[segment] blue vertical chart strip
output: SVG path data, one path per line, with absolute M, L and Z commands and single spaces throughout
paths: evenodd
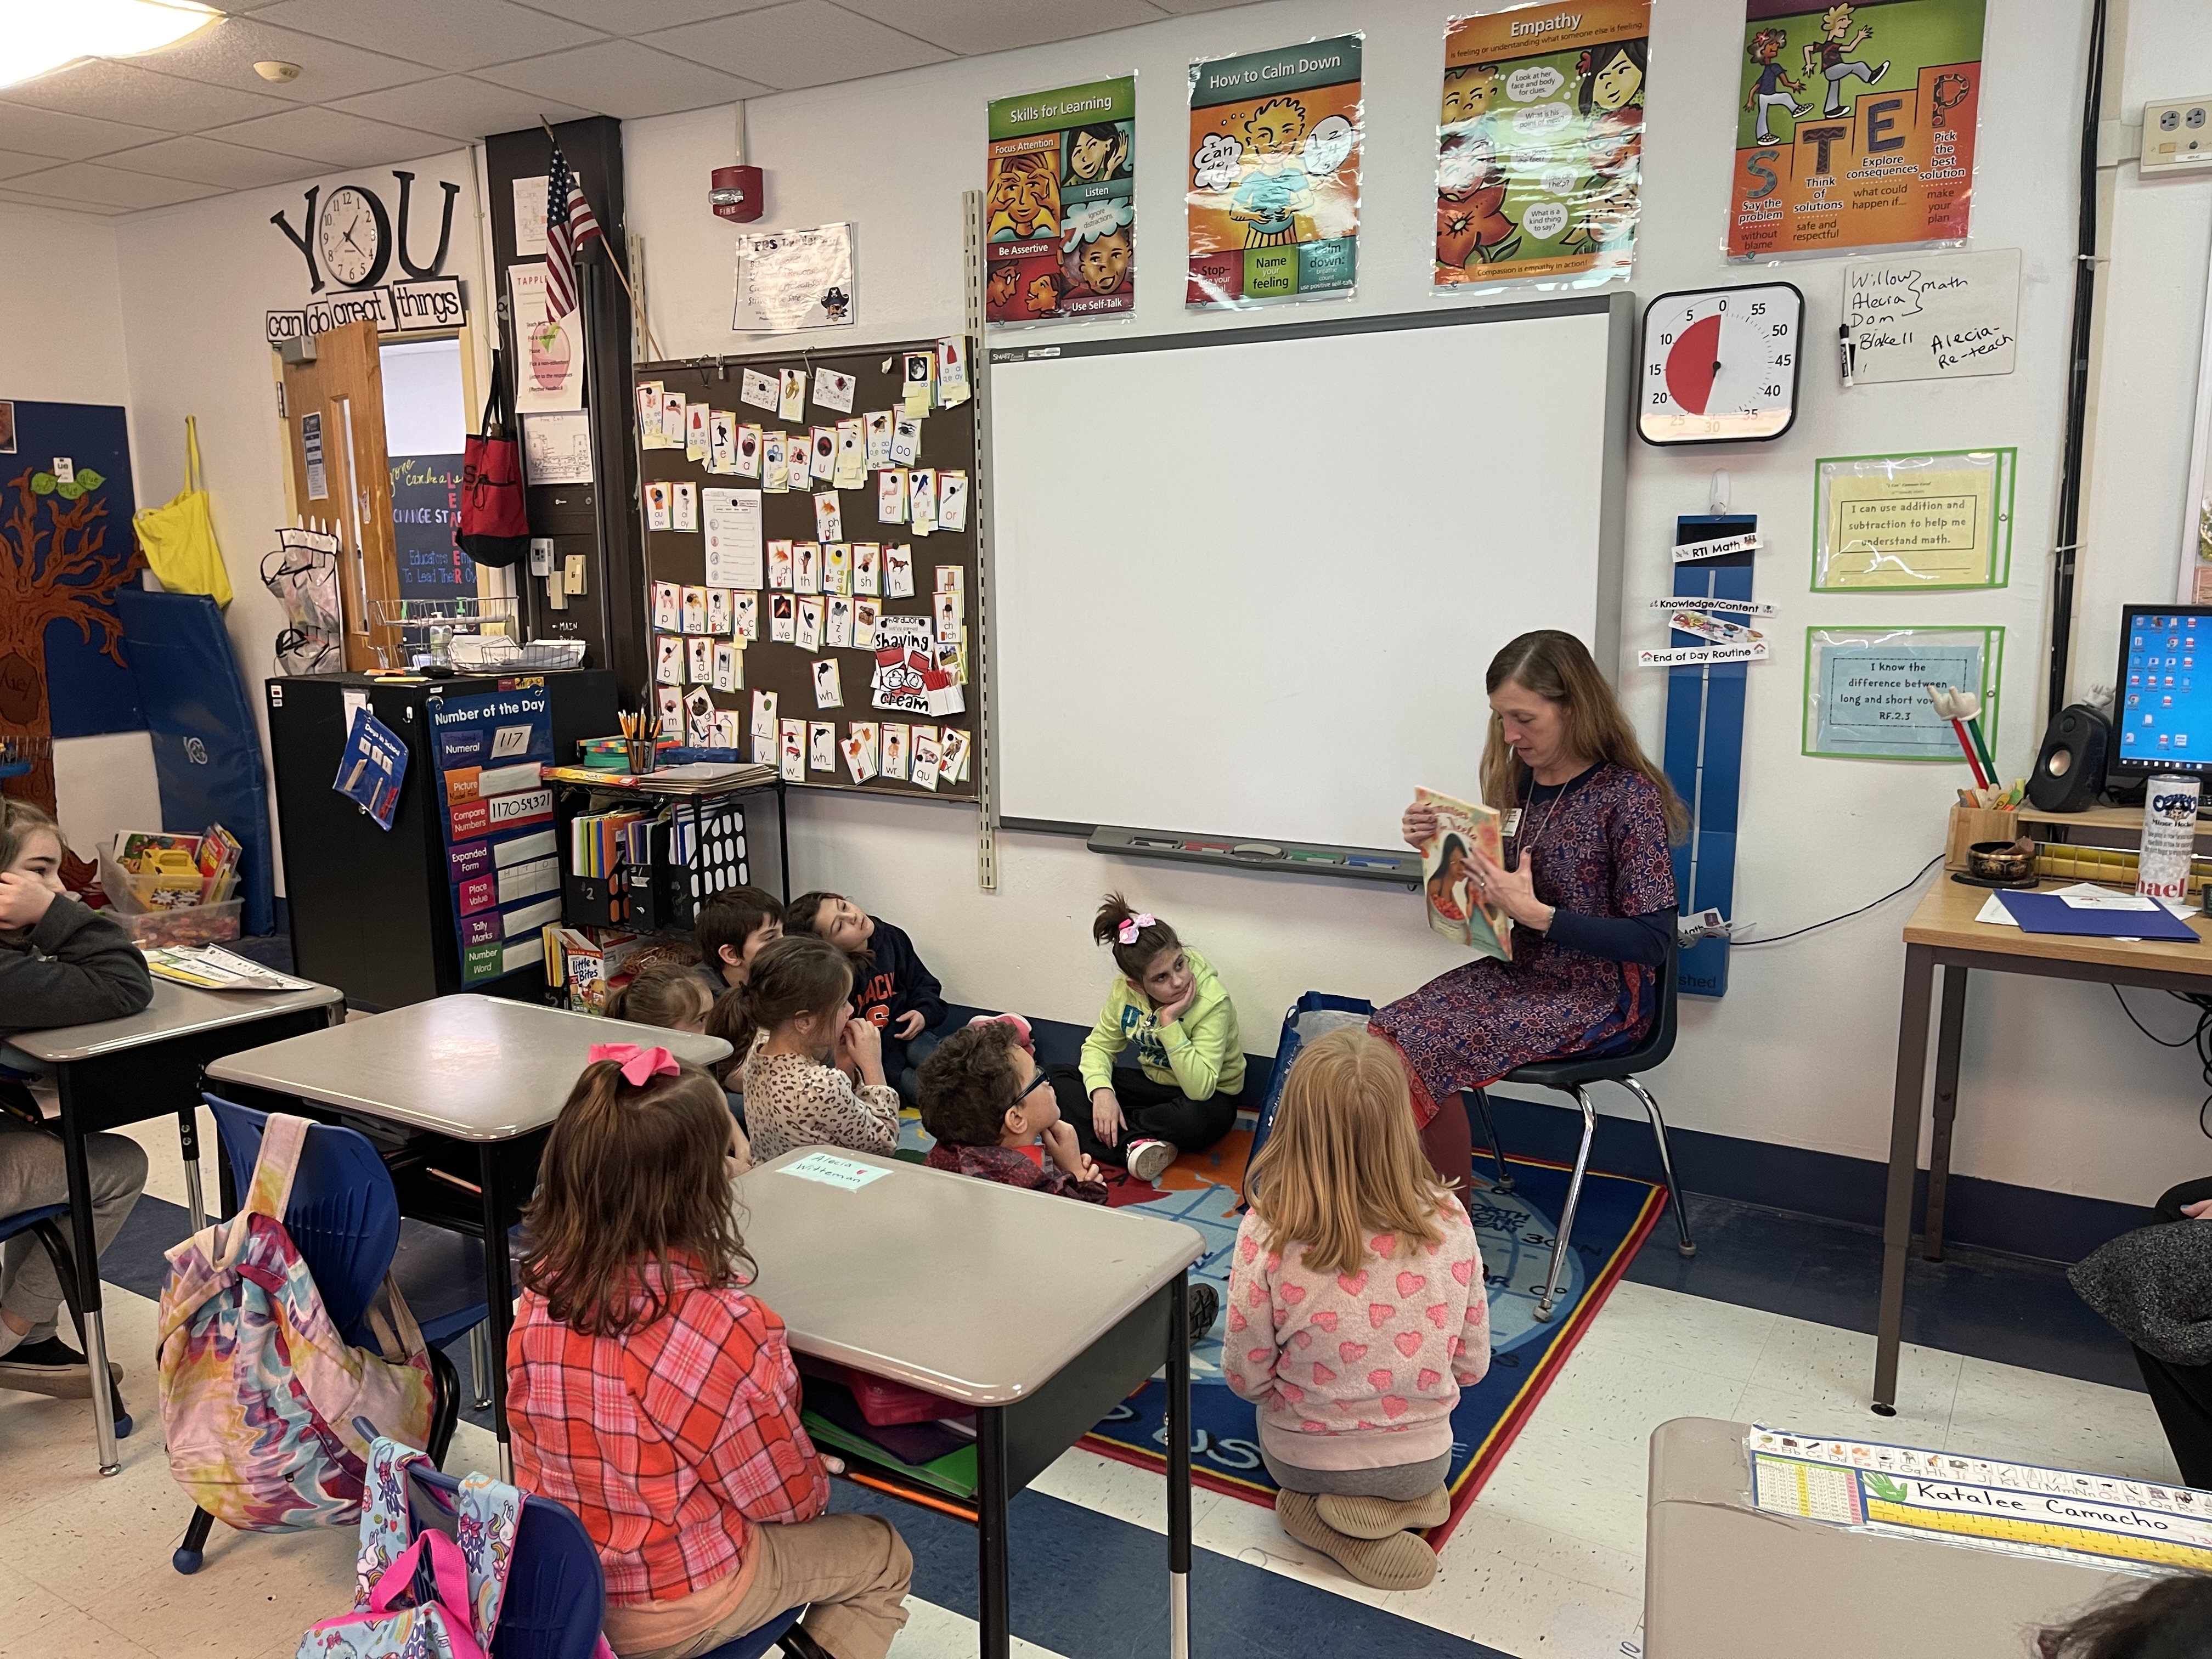
M 1730 917 L 1736 854 L 1745 696 L 1750 664 L 1738 662 L 1678 667 L 1669 670 L 1663 763 L 1668 778 L 1693 815 L 1690 836 L 1673 852 L 1677 889 L 1685 915 L 1712 908 Z M 1752 599 L 1753 554 L 1747 551 L 1675 565 L 1672 593 L 1678 598 Z M 1683 994 L 1723 996 L 1728 978 L 1729 941 L 1706 939 L 1680 954 L 1677 984 Z M 1678 518 L 1676 542 L 1684 545 L 1751 533 L 1757 526 L 1753 515 L 1698 515 Z M 1670 630 L 1670 647 L 1694 647 L 1706 642 L 1694 635 Z

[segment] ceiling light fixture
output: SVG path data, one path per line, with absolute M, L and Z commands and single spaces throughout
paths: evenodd
M 17 84 L 88 58 L 128 58 L 173 45 L 221 19 L 222 13 L 189 0 L 70 0 L 63 5 L 23 3 L 21 0 L 0 0 L 0 86 Z

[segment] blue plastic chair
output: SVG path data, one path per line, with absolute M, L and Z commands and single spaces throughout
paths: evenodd
M 526 1492 L 492 1650 L 492 1659 L 591 1659 L 605 1620 L 604 1576 L 595 1548 L 577 1516 L 556 1501 Z M 711 1651 L 702 1659 L 760 1659 L 775 1649 L 806 1610 L 803 1606 L 787 1610 L 767 1624 Z M 456 1512 L 459 1479 L 440 1471 L 415 1470 L 410 1474 L 432 1494 L 441 1515 L 450 1517 Z
M 488 1320 L 481 1246 L 475 1239 L 426 1224 L 402 1220 L 389 1172 L 372 1143 L 354 1129 L 317 1124 L 307 1138 L 285 1218 L 286 1226 L 313 1273 L 326 1310 L 347 1342 L 361 1346 L 373 1344 L 362 1317 L 388 1269 L 394 1277 L 428 1343 L 437 1348 Z M 204 1094 L 217 1121 L 219 1137 L 239 1193 L 246 1192 L 259 1155 L 267 1114 Z
M 42 1206 L 0 1218 L 0 1244 L 27 1231 L 40 1243 L 52 1263 L 77 1334 L 80 1352 L 88 1352 L 73 1253 L 61 1228 L 70 1212 L 65 1203 Z M 128 1437 L 133 1424 L 111 1381 L 117 1438 Z
M 316 1123 L 307 1135 L 283 1220 L 306 1264 L 332 1323 L 349 1345 L 375 1346 L 364 1315 L 393 1263 L 400 1240 L 399 1206 L 388 1170 L 368 1139 L 351 1128 Z M 420 1320 L 436 1387 L 429 1455 L 442 1461 L 458 1417 L 459 1388 L 452 1364 L 437 1345 L 488 1317 L 488 1306 L 479 1300 L 435 1322 Z M 217 1120 L 219 1135 L 241 1194 L 249 1188 L 267 1115 L 204 1093 Z M 196 1508 L 172 1565 L 182 1574 L 198 1571 L 215 1517 Z M 469 1283 L 481 1288 L 481 1271 Z M 436 1285 L 424 1285 L 427 1295 L 435 1295 Z

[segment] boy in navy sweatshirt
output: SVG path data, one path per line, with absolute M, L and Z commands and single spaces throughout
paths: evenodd
M 939 985 L 902 929 L 867 914 L 842 895 L 819 890 L 801 894 L 785 908 L 785 929 L 790 934 L 816 933 L 854 960 L 854 1006 L 856 1016 L 869 1020 L 881 1033 L 884 1076 L 895 1080 L 902 1098 L 912 1104 L 919 1098 L 915 1069 L 935 1051 L 946 1012 Z

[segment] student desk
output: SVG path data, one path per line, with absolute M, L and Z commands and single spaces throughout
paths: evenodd
M 1946 1542 L 1924 1534 L 1876 1534 L 1758 1510 L 1753 1504 L 1745 1424 L 1686 1417 L 1661 1424 L 1650 1440 L 1643 1654 L 1654 1659 L 2018 1659 L 2033 1650 L 2026 1629 L 2060 1621 L 2102 1593 L 2140 1587 L 2145 1580 L 2115 1564 L 2109 1568 L 2081 1556 L 2038 1558 Z
M 1166 1362 L 1170 1655 L 1187 1659 L 1190 1540 L 1189 1382 L 1186 1270 L 1205 1253 L 1200 1235 L 1183 1225 L 859 1152 L 799 1148 L 748 1173 L 737 1183 L 741 1230 L 760 1270 L 753 1289 L 784 1320 L 795 1350 L 973 1405 L 976 1410 L 981 1650 L 984 1659 L 1006 1659 L 1010 1650 L 1007 1512 L 1010 1499 Z M 853 1190 L 787 1173 L 789 1167 L 821 1151 L 884 1173 Z
M 2125 942 L 2110 939 L 2027 933 L 2017 927 L 1978 923 L 1974 919 L 1991 891 L 1940 878 L 1921 901 L 1902 930 L 1906 946 L 1883 1233 L 1884 1255 L 1872 1404 L 1876 1414 L 1893 1415 L 1919 1133 L 1922 1120 L 1931 983 L 1936 967 L 1943 969 L 1934 1080 L 1934 1119 L 1923 1249 L 1927 1260 L 1941 1260 L 1944 1205 L 1948 1173 L 1967 977 L 1973 969 L 2186 992 L 2212 992 L 2212 937 L 2203 914 L 2189 920 L 2200 942 Z
M 177 1116 L 186 1176 L 190 1227 L 195 1233 L 204 1225 L 197 1118 L 203 1068 L 211 1060 L 268 1038 L 318 1030 L 343 1015 L 341 992 L 325 986 L 267 993 L 206 991 L 155 978 L 149 1006 L 125 1018 L 14 1034 L 7 1041 L 52 1069 L 58 1087 L 69 1188 L 72 1237 L 92 1377 L 105 1377 L 107 1364 L 100 1286 L 84 1145 L 88 1135 L 173 1111 Z M 92 1389 L 101 1474 L 119 1471 L 112 1393 L 96 1386 Z
M 504 1367 L 514 1297 L 504 1239 L 535 1187 L 537 1165 L 549 1132 L 596 1042 L 664 1046 L 680 1060 L 705 1066 L 729 1056 L 727 1042 L 515 1001 L 462 994 L 436 999 L 228 1056 L 208 1067 L 208 1078 L 244 1104 L 349 1123 L 370 1136 L 391 1165 L 403 1213 L 482 1237 L 490 1328 L 490 1388 L 501 1476 L 511 1476 Z

